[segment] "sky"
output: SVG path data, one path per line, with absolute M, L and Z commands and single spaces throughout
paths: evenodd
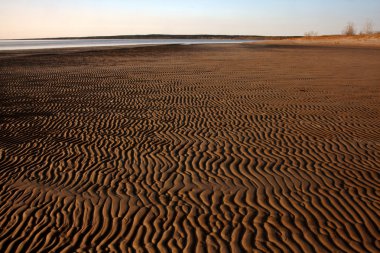
M 306 32 L 314 31 L 321 35 L 326 34 L 340 34 L 347 22 L 353 22 L 359 32 L 367 21 L 372 21 L 375 31 L 380 31 L 380 0 L 229 0 L 193 0 L 189 1 L 179 0 L 0 0 L 0 39 L 36 38 L 82 36 L 126 35 L 135 34 L 217 34 L 240 35 L 302 35 Z

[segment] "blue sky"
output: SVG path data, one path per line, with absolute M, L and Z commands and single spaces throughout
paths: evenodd
M 371 20 L 374 25 L 375 30 L 380 30 L 380 0 L 235 0 L 231 1 L 203 0 L 181 1 L 165 0 L 40 0 L 0 0 L 0 39 L 15 38 L 24 38 L 74 36 L 137 34 L 234 34 L 259 35 L 301 35 L 309 31 L 315 31 L 321 34 L 340 34 L 347 22 L 354 22 L 359 31 L 367 20 Z

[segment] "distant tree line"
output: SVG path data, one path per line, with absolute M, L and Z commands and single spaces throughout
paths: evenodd
M 357 30 L 355 24 L 352 22 L 348 22 L 344 28 L 342 32 L 343 35 L 352 36 L 359 34 L 362 35 L 369 35 L 377 33 L 374 30 L 374 25 L 372 21 L 371 20 L 367 20 L 360 32 L 357 32 Z M 314 31 L 309 31 L 304 34 L 305 37 L 313 37 L 318 36 L 318 32 Z
M 374 30 L 374 26 L 372 21 L 370 20 L 368 20 L 364 25 L 362 29 L 359 33 L 361 35 L 370 35 L 375 33 Z M 352 36 L 358 34 L 354 23 L 353 22 L 349 22 L 345 27 L 342 33 L 345 35 Z

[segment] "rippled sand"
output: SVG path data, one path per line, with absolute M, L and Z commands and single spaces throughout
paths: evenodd
M 57 50 L 0 53 L 0 252 L 295 252 L 380 252 L 380 49 L 287 45 L 203 45 L 181 46 L 172 45 L 140 48 Z

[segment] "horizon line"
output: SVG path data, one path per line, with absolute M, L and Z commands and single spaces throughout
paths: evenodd
M 168 36 L 177 37 L 203 37 L 201 36 L 208 37 L 216 37 L 237 38 L 242 37 L 269 38 L 294 38 L 307 37 L 304 35 L 259 35 L 237 34 L 214 34 L 210 33 L 200 34 L 176 34 L 152 33 L 150 34 L 129 34 L 107 35 L 96 35 L 80 36 L 76 36 L 42 37 L 18 38 L 0 39 L 1 40 L 36 40 L 59 39 L 85 39 L 106 38 L 129 37 L 147 37 L 151 36 L 160 37 Z M 345 36 L 340 34 L 320 34 L 313 37 L 334 36 Z

